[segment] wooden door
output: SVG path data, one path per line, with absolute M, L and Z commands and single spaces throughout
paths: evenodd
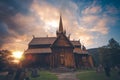
M 64 66 L 65 62 L 65 56 L 63 52 L 61 52 L 60 55 L 60 66 Z

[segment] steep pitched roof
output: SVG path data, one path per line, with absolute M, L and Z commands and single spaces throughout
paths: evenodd
M 83 50 L 80 49 L 82 48 L 77 48 L 75 47 L 73 51 L 73 53 L 82 54 L 88 54 L 88 52 Z
M 42 37 L 38 38 L 33 38 L 29 44 L 29 45 L 33 45 L 46 44 L 53 44 L 53 43 L 56 39 L 56 37 Z
M 79 41 L 71 41 L 71 43 L 75 46 L 80 46 L 81 45 Z
M 73 51 L 73 53 L 82 54 L 87 54 L 89 53 L 85 50 L 82 50 L 80 46 L 81 46 L 80 41 L 71 41 L 71 42 L 74 46 L 75 47 Z
M 52 45 L 51 47 L 52 47 L 56 46 L 57 43 L 60 39 L 62 36 L 64 38 L 67 45 L 61 44 L 59 44 L 59 46 L 63 46 L 63 45 L 67 47 L 69 46 L 74 48 L 73 44 L 72 44 L 68 38 L 67 38 L 65 34 L 61 33 L 63 34 L 59 35 Z
M 57 41 L 59 40 L 60 36 L 58 38 L 54 37 L 43 37 L 37 38 L 33 38 L 29 44 L 29 45 L 33 45 L 46 44 L 51 44 L 53 46 L 56 42 Z M 69 40 L 63 33 L 63 35 L 70 46 L 71 44 L 72 48 L 74 45 L 74 48 L 73 53 L 82 54 L 86 54 L 89 52 L 81 50 L 81 48 L 80 47 L 76 47 L 76 46 L 80 46 L 81 45 L 79 41 L 69 41 Z M 27 49 L 25 52 L 25 54 L 30 53 L 30 54 L 43 53 L 52 53 L 51 48 L 49 47 L 47 48 L 41 48 L 31 49 Z
M 36 49 L 27 49 L 25 52 L 25 54 L 31 54 L 44 53 L 52 53 L 51 49 L 49 48 L 38 48 Z
M 74 48 L 74 52 L 73 50 L 74 53 L 78 53 L 82 54 L 82 50 L 79 48 Z

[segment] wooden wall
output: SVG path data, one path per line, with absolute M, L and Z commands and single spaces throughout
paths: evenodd
M 35 67 L 40 67 L 49 68 L 50 66 L 50 54 L 49 53 L 45 53 L 43 54 L 31 54 L 25 55 L 25 61 L 23 62 L 24 64 L 24 66 Z
M 75 63 L 74 59 L 73 50 L 72 48 L 56 48 L 52 49 L 53 53 L 51 54 L 51 58 L 52 62 L 51 60 L 51 66 L 54 67 L 62 67 L 60 66 L 69 67 L 75 67 Z

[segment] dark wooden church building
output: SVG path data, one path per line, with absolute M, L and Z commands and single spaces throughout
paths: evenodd
M 92 58 L 88 53 L 85 47 L 81 45 L 80 41 L 72 41 L 70 40 L 70 36 L 66 36 L 66 31 L 63 30 L 63 28 L 62 19 L 60 15 L 59 29 L 60 30 L 56 31 L 56 37 L 33 37 L 33 38 L 30 42 L 28 46 L 28 48 L 25 52 L 25 62 L 27 65 L 44 67 L 52 68 L 63 67 L 75 68 L 88 67 L 92 67 L 93 65 Z

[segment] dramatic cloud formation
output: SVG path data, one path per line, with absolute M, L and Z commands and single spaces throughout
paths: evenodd
M 16 50 L 14 49 L 25 50 L 27 47 L 27 45 L 32 38 L 32 35 L 34 35 L 38 37 L 52 36 L 56 36 L 56 30 L 58 29 L 59 23 L 59 19 L 60 13 L 62 14 L 64 30 L 66 30 L 67 34 L 67 35 L 71 34 L 71 39 L 78 40 L 80 40 L 82 44 L 84 44 L 87 48 L 96 47 L 103 45 L 103 44 L 107 42 L 104 41 L 100 43 L 98 43 L 102 40 L 98 40 L 101 38 L 102 39 L 104 38 L 106 40 L 105 36 L 108 35 L 111 28 L 112 27 L 108 25 L 112 24 L 114 27 L 115 22 L 120 20 L 119 19 L 118 16 L 116 18 L 116 14 L 117 16 L 119 12 L 118 8 L 113 5 L 112 6 L 108 5 L 103 6 L 99 4 L 97 4 L 97 1 L 85 2 L 83 1 L 79 2 L 79 3 L 72 0 L 65 0 L 67 1 L 61 0 L 62 1 L 56 0 L 57 1 L 51 0 L 19 0 L 21 1 L 11 0 L 12 1 L 6 0 L 7 1 L 2 0 L 0 3 L 0 49 L 5 49 Z M 86 2 L 89 5 L 85 5 Z

